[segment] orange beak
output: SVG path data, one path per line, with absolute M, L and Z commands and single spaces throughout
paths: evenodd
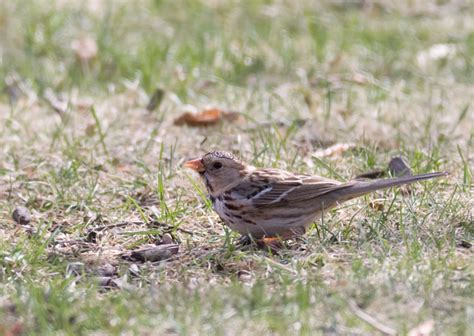
M 205 171 L 205 168 L 201 159 L 202 158 L 197 158 L 199 159 L 190 160 L 184 163 L 184 166 L 188 168 L 190 168 L 200 173 Z

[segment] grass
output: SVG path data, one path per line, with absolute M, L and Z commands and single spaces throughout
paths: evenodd
M 0 96 L 0 333 L 7 334 L 300 334 L 407 334 L 422 324 L 436 334 L 469 334 L 473 332 L 473 164 L 474 118 L 472 114 L 474 37 L 471 21 L 472 3 L 434 1 L 423 7 L 410 1 L 369 3 L 291 2 L 141 1 L 133 4 L 119 1 L 20 1 L 0 1 L 0 73 L 5 79 Z M 414 185 L 411 195 L 394 189 L 349 202 L 326 214 L 304 237 L 276 253 L 254 248 L 243 250 L 235 246 L 236 235 L 221 225 L 197 177 L 181 167 L 184 160 L 212 149 L 232 150 L 256 166 L 272 166 L 345 180 L 372 169 L 385 168 L 392 156 L 403 155 L 416 173 L 447 169 L 451 174 L 447 178 Z M 191 105 L 199 110 L 211 105 L 241 112 L 243 119 L 203 129 L 173 126 L 173 120 Z M 166 262 L 132 264 L 120 258 L 122 252 L 158 242 L 168 232 L 180 246 L 180 254 Z M 81 59 L 70 46 L 88 36 L 97 43 L 97 54 L 88 60 Z M 355 143 L 356 149 L 317 160 L 311 153 L 336 143 Z M 15 224 L 10 216 L 17 206 L 26 206 L 33 215 L 30 226 Z M 156 87 L 166 91 L 161 104 L 151 113 L 145 108 Z M 104 264 L 113 265 L 113 290 L 101 285 Z M 383 205 L 378 210 L 369 206 L 374 198 Z M 70 269 L 80 264 L 75 276 Z

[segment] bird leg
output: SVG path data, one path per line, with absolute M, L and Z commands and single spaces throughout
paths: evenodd
M 262 237 L 257 239 L 248 234 L 245 234 L 238 238 L 236 245 L 242 247 L 251 246 L 249 245 L 254 245 L 261 249 L 268 248 L 272 250 L 280 250 L 283 246 L 283 239 L 280 237 Z
M 237 242 L 237 245 L 242 247 L 251 245 L 255 243 L 259 248 L 270 248 L 271 250 L 278 251 L 284 247 L 284 241 L 290 239 L 299 237 L 305 233 L 305 227 L 299 227 L 287 231 L 277 236 L 264 236 L 259 238 L 255 238 L 249 234 L 245 234 L 240 237 Z
M 304 234 L 306 230 L 305 227 L 296 227 L 281 233 L 277 236 L 265 236 L 258 240 L 257 241 L 257 245 L 260 247 L 267 247 L 275 251 L 281 250 L 284 246 L 284 243 L 286 240 L 293 239 L 300 237 Z

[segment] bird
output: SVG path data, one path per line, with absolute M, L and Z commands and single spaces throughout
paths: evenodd
M 279 169 L 269 168 L 258 168 L 246 163 L 232 153 L 221 151 L 211 151 L 200 157 L 185 162 L 184 166 L 195 171 L 199 174 L 205 185 L 214 209 L 222 220 L 231 230 L 236 231 L 244 237 L 250 237 L 255 240 L 270 239 L 286 240 L 303 235 L 311 224 L 326 211 L 341 203 L 367 194 L 377 190 L 409 184 L 418 181 L 430 179 L 447 175 L 447 172 L 437 172 L 368 181 L 358 180 L 352 180 L 345 182 L 309 174 L 295 173 Z

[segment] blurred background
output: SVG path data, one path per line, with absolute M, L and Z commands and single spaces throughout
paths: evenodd
M 262 1 L 234 2 L 214 0 L 204 1 L 111 1 L 99 0 L 77 1 L 60 0 L 52 1 L 29 1 L 21 0 L 0 2 L 1 56 L 0 70 L 3 78 L 15 74 L 25 80 L 40 94 L 47 88 L 67 91 L 74 87 L 89 92 L 107 92 L 110 86 L 119 86 L 125 81 L 137 81 L 146 92 L 153 90 L 158 83 L 173 90 L 182 98 L 192 94 L 199 82 L 206 79 L 217 80 L 236 86 L 258 85 L 273 86 L 289 81 L 327 79 L 330 74 L 364 74 L 383 85 L 387 82 L 437 80 L 444 84 L 456 82 L 472 84 L 474 43 L 471 1 L 297 1 Z

